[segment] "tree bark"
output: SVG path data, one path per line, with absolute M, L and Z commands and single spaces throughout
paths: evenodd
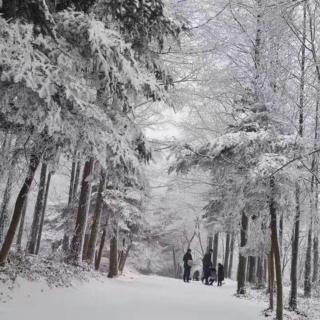
M 317 283 L 318 281 L 318 275 L 319 271 L 318 267 L 319 261 L 319 243 L 318 236 L 314 236 L 313 243 L 313 270 L 312 281 L 313 283 Z
M 304 296 L 308 298 L 309 297 L 311 297 L 312 286 L 311 283 L 311 266 L 312 260 L 311 262 L 312 242 L 312 222 L 310 222 L 309 231 L 308 229 L 307 246 L 305 262 L 305 266 L 304 283 Z
M 219 239 L 219 233 L 217 233 L 219 232 L 215 233 L 213 243 L 213 254 L 212 259 L 214 269 L 215 268 L 217 268 L 218 253 Z
M 283 214 L 281 214 L 279 224 L 279 237 L 280 253 L 282 257 L 283 239 L 283 227 L 284 219 Z
M 281 261 L 279 245 L 278 239 L 277 220 L 275 198 L 275 181 L 273 175 L 270 179 L 270 213 L 271 225 L 270 223 L 271 231 L 271 241 L 272 251 L 274 259 L 277 289 L 277 299 L 276 320 L 283 320 L 283 291 L 282 278 Z
M 274 265 L 272 247 L 271 250 L 268 256 L 268 283 L 269 301 L 269 308 L 270 310 L 274 310 Z
M 10 225 L 0 252 L 0 265 L 5 265 L 10 250 L 12 245 L 15 234 L 23 212 L 23 207 L 32 182 L 34 177 L 35 172 L 39 164 L 39 158 L 33 154 L 30 158 L 28 173 L 23 185 L 17 197 L 13 214 Z
M 74 203 L 75 193 L 74 186 L 75 188 L 75 183 L 76 165 L 77 167 L 76 160 L 77 152 L 75 151 L 73 155 L 73 159 L 72 163 L 70 181 L 69 187 L 68 204 L 67 208 L 65 208 L 64 217 L 65 221 L 64 222 L 64 234 L 62 246 L 64 252 L 68 254 L 69 247 L 71 227 L 73 219 L 73 207 Z
M 47 166 L 44 162 L 41 167 L 40 180 L 35 208 L 34 211 L 33 219 L 31 227 L 31 232 L 30 239 L 28 245 L 27 251 L 32 254 L 35 254 L 36 252 L 37 236 L 38 238 L 39 226 L 44 200 L 44 195 L 46 182 Z
M 119 272 L 122 273 L 124 269 L 125 265 L 126 262 L 129 255 L 129 253 L 132 247 L 132 240 L 131 240 L 128 246 L 125 251 L 123 256 L 119 264 Z
M 89 264 L 93 264 L 94 262 L 96 247 L 97 239 L 100 226 L 101 215 L 103 203 L 103 193 L 105 188 L 106 182 L 106 173 L 104 169 L 101 169 L 99 187 L 97 196 L 95 209 L 94 213 L 93 220 L 91 227 L 90 239 L 89 239 L 87 255 L 87 260 Z
M 300 227 L 301 208 L 300 207 L 300 187 L 298 182 L 296 182 L 296 211 L 294 229 L 292 237 L 292 246 L 291 269 L 291 286 L 289 302 L 289 306 L 291 310 L 296 310 L 297 306 L 297 281 L 298 261 L 299 249 Z M 299 114 L 298 129 L 298 133 L 301 139 L 303 137 L 304 115 L 305 93 L 305 74 L 306 52 L 306 33 L 307 11 L 307 2 L 304 2 L 303 7 L 302 37 L 301 52 L 300 79 L 299 102 Z
M 84 241 L 84 237 L 86 232 L 87 222 L 89 206 L 91 191 L 91 184 L 90 177 L 92 173 L 94 163 L 94 159 L 92 158 L 86 162 L 83 170 L 83 174 L 80 194 L 78 210 L 77 215 L 76 224 L 73 237 L 71 243 L 69 258 L 73 263 L 79 263 L 82 259 L 82 253 Z
M 292 236 L 292 246 L 291 269 L 291 275 L 290 273 L 291 286 L 289 302 L 289 306 L 291 310 L 296 310 L 297 306 L 297 285 L 298 287 L 297 281 L 298 261 L 299 247 L 300 219 L 300 187 L 297 182 L 296 187 L 296 210 L 294 226 L 294 230 Z
M 40 222 L 39 230 L 37 238 L 36 250 L 36 254 L 40 253 L 39 252 L 42 235 L 44 220 L 46 209 L 48 197 L 50 186 L 52 174 L 52 171 L 50 171 L 47 178 L 46 187 L 45 192 L 43 205 Z
M 109 270 L 108 277 L 111 278 L 116 277 L 118 274 L 118 227 L 116 222 L 114 222 L 113 235 L 110 241 L 110 249 L 109 266 Z
M 103 231 L 100 242 L 98 253 L 95 260 L 95 270 L 99 270 L 100 268 L 101 261 L 103 252 L 103 249 L 105 244 L 106 234 L 106 228 L 107 230 L 106 226 L 103 230 Z
M 230 240 L 231 238 L 230 233 L 227 233 L 226 236 L 226 245 L 225 249 L 224 266 L 224 270 L 226 270 L 226 277 L 228 277 L 229 262 L 230 250 Z
M 207 252 L 208 253 L 211 251 L 209 250 L 213 248 L 213 238 L 211 233 L 208 237 L 208 241 Z
M 227 273 L 228 271 L 228 278 L 232 278 L 233 261 L 234 253 L 234 247 L 235 237 L 233 232 L 231 237 L 230 254 L 230 259 L 228 268 Z
M 239 259 L 237 277 L 237 294 L 245 294 L 246 290 L 245 289 L 246 266 L 246 261 L 247 261 L 246 257 L 241 254 L 241 251 L 239 254 Z M 247 217 L 244 211 L 242 213 L 241 220 L 240 241 L 240 249 L 246 245 L 247 241 L 248 217 L 247 219 Z
M 27 196 L 23 206 L 23 209 L 21 218 L 20 222 L 19 227 L 17 238 L 17 242 L 16 243 L 18 251 L 21 251 L 22 249 L 22 240 L 24 228 L 24 225 L 27 208 L 28 196 Z
M 177 266 L 176 255 L 174 245 L 172 248 L 173 260 L 174 274 L 174 278 L 177 278 Z
M 264 287 L 263 274 L 263 257 L 259 256 L 257 260 L 257 273 L 256 277 L 257 281 L 257 286 L 258 288 L 262 288 Z
M 252 284 L 256 283 L 256 258 L 253 256 L 249 256 L 248 259 L 249 268 L 248 269 L 248 282 Z
M 4 192 L 0 215 L 0 244 L 2 244 L 5 232 L 9 217 L 9 214 L 8 209 L 11 197 L 11 194 L 13 182 L 13 170 L 11 169 L 8 173 L 8 175 L 6 187 Z

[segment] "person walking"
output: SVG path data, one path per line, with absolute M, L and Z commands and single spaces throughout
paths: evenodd
M 202 261 L 203 265 L 203 280 L 205 280 L 205 284 L 208 285 L 209 285 L 209 278 L 211 274 L 211 270 L 212 266 L 211 256 L 213 251 L 211 248 L 204 256 Z
M 222 286 L 222 282 L 224 281 L 224 268 L 222 264 L 220 263 L 218 263 L 218 286 Z
M 183 280 L 185 282 L 189 282 L 190 278 L 190 274 L 193 260 L 192 257 L 191 253 L 191 249 L 188 249 L 183 258 L 184 267 Z

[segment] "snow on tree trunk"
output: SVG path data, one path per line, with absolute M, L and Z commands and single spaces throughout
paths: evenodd
M 15 236 L 23 211 L 24 204 L 30 188 L 32 181 L 33 181 L 35 172 L 39 164 L 39 159 L 36 155 L 32 154 L 29 161 L 29 167 L 27 177 L 26 177 L 18 195 L 16 201 L 13 214 L 10 225 L 0 252 L 0 266 L 5 264 Z
M 77 215 L 75 228 L 71 243 L 70 249 L 69 260 L 75 263 L 79 263 L 82 259 L 82 252 L 84 243 L 84 239 L 86 231 L 89 207 L 91 191 L 91 177 L 93 169 L 94 161 L 92 157 L 91 159 L 86 162 L 84 166 L 83 173 L 80 195 Z
M 98 234 L 100 227 L 101 214 L 102 210 L 103 202 L 103 193 L 105 188 L 106 182 L 106 173 L 104 169 L 101 169 L 99 187 L 97 196 L 95 209 L 93 217 L 93 223 L 92 221 L 90 236 L 88 244 L 88 248 L 86 258 L 88 262 L 88 263 L 93 265 L 95 258 L 96 246 Z
M 52 174 L 52 171 L 50 171 L 48 175 L 46 185 L 44 197 L 43 205 L 42 209 L 40 222 L 38 236 L 37 235 L 36 253 L 37 254 L 39 253 L 40 245 L 41 241 L 45 215 L 48 197 L 50 186 Z
M 237 294 L 245 294 L 246 290 L 245 291 L 246 270 L 246 263 L 247 261 L 246 257 L 242 255 L 241 250 L 239 253 L 238 271 L 237 274 Z M 248 219 L 244 211 L 242 211 L 241 218 L 240 242 L 240 251 L 247 243 L 247 237 L 248 223 Z
M 47 170 L 47 166 L 44 162 L 41 167 L 40 180 L 35 208 L 34 211 L 33 219 L 31 227 L 31 232 L 30 237 L 27 248 L 27 251 L 32 254 L 35 254 L 36 252 L 37 239 L 39 231 L 42 210 L 43 208 L 45 190 L 46 180 Z

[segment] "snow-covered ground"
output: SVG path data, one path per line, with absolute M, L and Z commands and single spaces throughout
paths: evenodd
M 72 287 L 66 288 L 57 288 L 49 289 L 45 283 L 20 281 L 20 286 L 11 292 L 12 297 L 4 303 L 0 303 L 0 320 L 7 320 L 96 320 L 100 319 L 119 320 L 210 320 L 214 319 L 221 320 L 255 320 L 264 319 L 262 312 L 266 305 L 261 302 L 251 301 L 237 298 L 233 295 L 235 291 L 235 284 L 231 281 L 221 288 L 215 287 L 208 287 L 196 282 L 186 284 L 178 280 L 153 276 L 128 275 L 116 279 L 92 280 L 87 283 L 79 283 Z

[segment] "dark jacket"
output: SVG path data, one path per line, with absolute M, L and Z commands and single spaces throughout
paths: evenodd
M 223 281 L 224 279 L 224 268 L 222 264 L 219 264 L 218 267 L 218 279 L 219 281 Z
M 191 253 L 187 252 L 183 257 L 184 267 L 190 267 L 187 262 L 189 261 L 187 260 L 193 260 L 192 257 Z
M 206 253 L 203 258 L 202 263 L 203 261 L 203 268 L 206 269 L 210 269 L 212 266 L 211 255 L 210 253 Z

